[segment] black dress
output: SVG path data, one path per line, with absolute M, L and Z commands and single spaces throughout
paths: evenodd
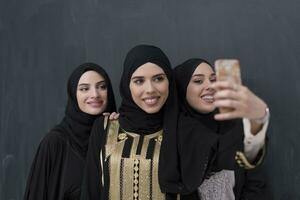
M 50 131 L 41 142 L 31 168 L 27 183 L 27 187 L 24 199 L 70 199 L 75 200 L 80 198 L 80 189 L 85 161 L 83 157 L 70 145 L 70 141 L 67 135 L 61 132 L 55 131 Z
M 35 200 L 39 199 L 48 200 L 76 200 L 80 199 L 81 188 L 87 150 L 90 133 L 93 123 L 97 117 L 101 115 L 92 115 L 82 112 L 78 106 L 76 97 L 77 85 L 81 75 L 87 71 L 93 70 L 102 75 L 106 83 L 108 95 L 106 111 L 111 112 L 115 111 L 115 102 L 112 89 L 109 78 L 104 70 L 98 65 L 91 63 L 85 63 L 76 68 L 68 80 L 68 102 L 64 117 L 61 123 L 55 127 L 44 137 L 39 146 L 31 167 L 27 182 L 24 198 L 24 200 Z
M 96 120 L 93 128 L 88 150 L 84 182 L 82 191 L 82 199 L 88 200 L 97 199 L 102 200 L 145 199 L 154 200 L 169 199 L 174 200 L 178 197 L 173 191 L 180 187 L 177 181 L 172 181 L 178 179 L 177 167 L 171 168 L 172 162 L 166 162 L 168 157 L 173 157 L 177 160 L 177 152 L 172 151 L 176 145 L 177 103 L 176 90 L 169 61 L 165 54 L 159 48 L 149 45 L 138 45 L 129 51 L 126 57 L 120 84 L 120 90 L 122 101 L 119 111 L 120 116 L 118 121 L 110 121 L 105 131 L 105 119 L 101 118 Z M 129 85 L 132 75 L 137 68 L 148 62 L 154 63 L 162 69 L 166 75 L 169 82 L 169 95 L 164 105 L 158 112 L 152 113 L 147 113 L 143 110 L 133 101 Z M 170 176 L 173 180 L 165 179 Z
M 237 163 L 236 158 L 237 151 L 244 152 L 244 132 L 242 119 L 236 120 L 218 121 L 214 120 L 214 115 L 217 111 L 205 114 L 200 113 L 193 109 L 188 103 L 186 99 L 186 95 L 187 87 L 194 72 L 198 65 L 205 62 L 211 66 L 208 62 L 202 59 L 190 59 L 176 67 L 174 71 L 180 99 L 181 111 L 178 123 L 178 148 L 180 160 L 181 179 L 184 186 L 182 193 L 192 192 L 207 184 L 211 192 L 218 183 L 223 181 L 224 185 L 230 184 L 219 179 L 214 183 L 210 178 L 226 169 L 225 176 L 232 174 L 233 182 L 232 187 L 227 190 L 232 192 L 236 200 L 245 199 L 264 199 L 265 191 L 265 178 L 259 166 L 251 170 L 246 170 Z M 259 162 L 263 158 L 262 153 L 262 149 L 253 163 Z

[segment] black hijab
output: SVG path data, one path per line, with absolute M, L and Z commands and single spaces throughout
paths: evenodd
M 125 59 L 123 71 L 120 84 L 120 93 L 122 98 L 122 102 L 119 110 L 120 114 L 120 124 L 123 129 L 141 134 L 149 134 L 157 131 L 163 129 L 163 138 L 160 155 L 159 168 L 159 179 L 161 190 L 164 192 L 177 190 L 179 174 L 177 166 L 177 158 L 176 135 L 177 125 L 178 109 L 177 96 L 175 82 L 173 78 L 173 74 L 169 60 L 162 50 L 157 47 L 149 45 L 138 45 L 130 50 Z M 164 70 L 169 82 L 169 95 L 163 107 L 159 112 L 152 114 L 148 114 L 135 104 L 132 98 L 129 86 L 130 80 L 134 71 L 142 65 L 149 62 L 156 64 Z M 170 165 L 174 165 L 174 168 L 170 169 Z
M 212 112 L 203 114 L 196 111 L 190 106 L 186 99 L 186 94 L 188 85 L 193 74 L 196 69 L 202 62 L 212 66 L 208 61 L 198 58 L 194 58 L 186 61 L 174 69 L 174 71 L 180 102 L 180 115 L 178 129 L 178 148 L 180 153 L 181 177 L 186 190 L 185 192 L 191 192 L 197 189 L 200 185 L 210 169 L 208 168 L 216 158 L 217 152 L 232 144 L 231 138 L 227 138 L 220 143 L 220 136 L 232 129 L 235 123 L 235 120 L 223 121 L 216 121 L 213 116 L 218 112 L 217 109 Z
M 179 96 L 180 103 L 180 107 L 181 111 L 184 115 L 189 116 L 203 122 L 203 124 L 216 132 L 218 132 L 219 126 L 221 125 L 217 122 L 219 121 L 214 120 L 214 115 L 216 114 L 217 110 L 212 111 L 214 112 L 206 113 L 200 113 L 193 109 L 189 104 L 186 99 L 186 94 L 188 85 L 193 74 L 196 69 L 201 63 L 205 63 L 209 65 L 210 66 L 212 66 L 209 62 L 203 59 L 198 58 L 194 58 L 186 61 L 174 69 L 175 77 L 176 82 Z
M 85 157 L 87 151 L 90 133 L 94 120 L 99 116 L 103 114 L 101 113 L 94 115 L 88 114 L 80 110 L 76 97 L 77 87 L 80 78 L 85 72 L 90 71 L 94 71 L 100 74 L 104 78 L 107 88 L 107 106 L 104 112 L 112 112 L 116 110 L 115 101 L 112 87 L 111 82 L 107 74 L 103 68 L 96 64 L 92 63 L 84 63 L 76 68 L 73 72 L 69 78 L 67 88 L 68 97 L 68 101 L 67 106 L 65 112 L 65 116 L 61 123 L 54 128 L 54 130 L 62 131 L 66 133 L 69 139 L 70 144 L 81 156 Z
M 120 115 L 120 123 L 123 129 L 134 132 L 147 134 L 156 132 L 161 129 L 162 129 L 164 120 L 164 111 L 167 110 L 170 104 L 174 105 L 176 100 L 171 97 L 174 97 L 175 88 L 172 82 L 172 71 L 169 60 L 162 50 L 154 46 L 146 45 L 138 45 L 130 50 L 125 59 L 124 64 L 123 73 L 121 78 L 120 87 L 120 92 L 122 99 L 121 105 L 119 109 Z M 167 101 L 163 107 L 159 112 L 153 114 L 149 114 L 145 112 L 137 105 L 133 101 L 129 87 L 130 82 L 132 75 L 135 71 L 138 68 L 142 65 L 149 62 L 154 63 L 161 67 L 166 74 L 169 81 L 169 96 Z

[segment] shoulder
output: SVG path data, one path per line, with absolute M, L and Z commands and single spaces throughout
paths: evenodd
M 42 153 L 46 153 L 53 154 L 62 153 L 63 151 L 67 146 L 67 140 L 63 132 L 60 132 L 51 130 L 51 131 L 47 133 L 41 141 L 38 148 L 38 151 Z
M 43 139 L 42 138 L 41 144 L 47 145 L 51 145 L 60 144 L 66 143 L 66 139 L 64 133 L 56 131 L 51 130 L 51 131 L 46 134 Z

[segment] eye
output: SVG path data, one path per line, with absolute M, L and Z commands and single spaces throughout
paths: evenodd
M 199 79 L 194 79 L 193 82 L 197 84 L 202 84 L 203 82 L 203 80 L 198 78 Z
M 80 86 L 79 91 L 84 92 L 88 91 L 90 89 L 87 87 L 81 87 Z
M 216 82 L 216 78 L 213 78 L 209 80 L 212 82 Z
M 165 80 L 165 76 L 162 75 L 154 77 L 154 81 L 156 82 L 160 82 L 164 80 Z
M 216 82 L 216 76 L 211 76 L 210 78 L 210 82 Z
M 107 85 L 104 83 L 97 85 L 96 89 L 97 87 L 97 89 L 106 90 L 107 89 Z
M 134 79 L 133 82 L 137 85 L 142 85 L 144 83 L 144 79 L 140 78 L 136 78 L 138 79 Z

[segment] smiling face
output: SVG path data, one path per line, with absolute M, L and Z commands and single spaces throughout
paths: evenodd
M 101 113 L 106 109 L 107 105 L 107 88 L 105 80 L 100 74 L 94 71 L 88 71 L 84 73 L 83 73 L 78 82 L 76 95 L 78 104 L 80 110 L 88 114 L 95 115 L 97 115 Z
M 151 114 L 159 112 L 159 111 L 167 100 L 169 93 L 169 82 L 165 73 L 162 68 L 157 65 L 149 62 L 142 65 L 138 68 L 135 71 L 132 75 L 129 86 L 131 93 L 132 98 L 135 104 L 139 106 L 144 112 Z
M 211 88 L 211 84 L 216 81 L 216 77 L 215 73 L 211 67 L 211 66 L 206 63 L 200 63 L 202 64 L 198 65 L 193 74 L 188 85 L 186 95 L 186 99 L 190 106 L 195 110 L 201 113 L 207 113 L 211 112 L 216 108 L 213 104 L 214 100 L 214 96 L 215 90 Z

